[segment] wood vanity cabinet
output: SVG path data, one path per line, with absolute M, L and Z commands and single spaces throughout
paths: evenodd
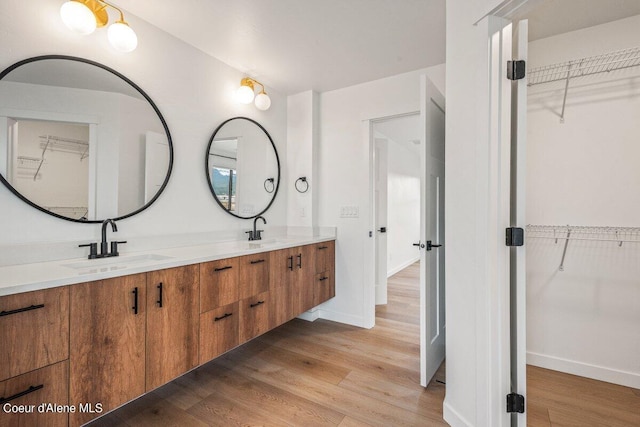
M 239 300 L 239 275 L 240 257 L 224 259 L 200 264 L 200 312 L 202 313 L 226 305 L 230 304 Z
M 300 247 L 294 248 L 294 270 L 291 277 L 292 307 L 293 315 L 296 316 L 314 307 L 314 296 L 313 277 L 315 272 L 314 245 L 306 245 Z
M 0 352 L 0 381 L 9 378 L 67 359 L 69 350 L 69 287 L 63 287 L 55 288 L 0 297 L 0 343 L 4 343 Z
M 269 291 L 266 291 L 251 297 L 243 299 L 240 303 L 239 343 L 243 343 L 266 332 L 270 329 L 270 324 L 269 315 L 271 304 Z
M 335 241 L 329 241 L 313 245 L 315 253 L 315 262 L 314 291 L 314 301 L 313 305 L 316 306 L 335 296 Z
M 146 390 L 150 391 L 164 384 L 197 366 L 199 362 L 198 352 L 199 312 L 199 265 L 194 265 L 155 271 L 147 273 L 146 312 Z
M 214 309 L 200 315 L 200 363 L 204 364 L 227 351 L 239 345 L 239 337 L 238 333 L 239 319 L 239 306 L 237 301 L 233 303 Z
M 7 403 L 14 405 L 35 405 L 28 413 L 7 413 L 0 408 L 0 427 L 29 426 L 40 426 L 63 427 L 68 425 L 68 413 L 64 412 L 60 413 L 52 412 L 50 407 L 44 407 L 44 412 L 38 407 L 42 404 L 68 405 L 68 389 L 69 361 L 65 360 L 0 382 L 0 394 L 3 406 Z
M 270 258 L 269 285 L 271 296 L 271 309 L 269 315 L 270 330 L 294 318 L 291 287 L 292 276 L 294 269 L 294 260 L 295 256 L 291 249 L 274 250 L 269 253 Z
M 245 299 L 269 290 L 269 281 L 270 259 L 269 253 L 261 253 L 238 258 L 239 268 L 239 277 L 238 281 L 239 291 L 239 300 Z
M 107 412 L 145 393 L 145 360 L 146 296 L 147 274 L 137 274 L 75 285 L 70 286 L 71 298 L 70 381 L 69 390 L 70 404 L 76 405 L 91 403 L 95 409 L 97 403 L 102 403 L 102 413 Z M 99 413 L 77 412 L 69 415 L 70 426 L 81 425 L 100 415 Z

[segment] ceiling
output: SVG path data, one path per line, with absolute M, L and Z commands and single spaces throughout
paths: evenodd
M 286 95 L 311 89 L 323 92 L 444 63 L 445 59 L 445 0 L 187 0 L 159 2 L 155 0 L 113 0 L 116 4 L 135 15 Z M 533 9 L 522 13 L 521 17 L 530 19 L 530 39 L 534 40 L 640 14 L 640 0 L 530 0 Z

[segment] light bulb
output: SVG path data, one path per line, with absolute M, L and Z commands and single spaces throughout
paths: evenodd
M 126 22 L 118 21 L 109 26 L 107 34 L 110 44 L 117 50 L 123 52 L 131 52 L 136 48 L 138 43 L 136 34 Z
M 62 4 L 60 10 L 60 14 L 64 24 L 74 32 L 85 35 L 90 34 L 95 31 L 97 24 L 95 15 L 85 4 L 75 1 L 70 0 Z
M 242 85 L 237 89 L 236 93 L 236 97 L 237 101 L 243 104 L 248 104 L 252 102 L 254 98 L 255 95 L 253 90 L 250 86 Z
M 265 92 L 262 92 L 256 96 L 255 99 L 255 106 L 260 110 L 264 111 L 269 109 L 271 104 L 271 101 L 269 97 Z

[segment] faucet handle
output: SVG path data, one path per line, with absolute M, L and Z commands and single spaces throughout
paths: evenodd
M 128 242 L 126 241 L 112 241 L 111 244 L 111 249 L 110 256 L 117 256 L 119 255 L 118 248 L 118 244 L 125 244 Z
M 93 259 L 97 258 L 97 243 L 93 242 L 93 243 L 86 244 L 82 244 L 77 247 L 89 247 L 90 249 L 90 254 L 88 255 L 88 259 Z
M 254 240 L 261 240 L 262 238 L 261 233 L 265 230 L 259 230 L 261 229 L 257 230 L 256 229 L 256 233 L 254 237 Z
M 253 230 L 251 230 L 244 232 L 247 234 L 249 234 L 249 236 L 248 240 L 251 241 L 255 239 L 255 237 L 253 233 Z

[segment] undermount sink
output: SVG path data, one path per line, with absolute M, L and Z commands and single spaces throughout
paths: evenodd
M 270 238 L 272 239 L 265 239 L 249 241 L 239 242 L 239 246 L 241 247 L 250 249 L 255 248 L 259 248 L 268 247 L 274 245 L 286 243 L 289 241 L 286 239 Z
M 91 273 L 99 271 L 106 271 L 123 269 L 135 265 L 147 262 L 159 261 L 174 258 L 170 256 L 154 254 L 143 254 L 145 255 L 125 256 L 95 259 L 67 264 L 63 264 L 63 266 L 69 268 L 77 270 L 87 270 L 86 273 Z

